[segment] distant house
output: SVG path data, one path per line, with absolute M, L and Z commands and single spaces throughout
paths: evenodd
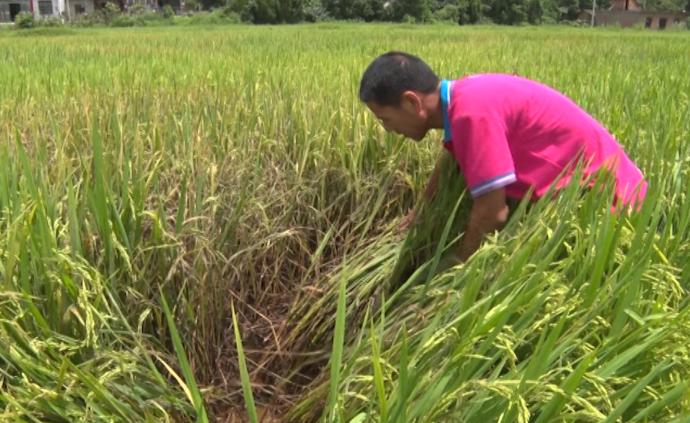
M 610 9 L 596 9 L 594 12 L 594 25 L 599 26 L 617 25 L 623 27 L 629 27 L 637 25 L 644 25 L 645 28 L 658 29 L 662 30 L 673 25 L 687 25 L 689 14 L 684 12 L 664 11 L 652 11 L 644 10 L 636 0 L 613 0 Z M 586 10 L 581 14 L 580 19 L 584 21 L 590 22 L 592 17 L 592 10 Z
M 36 19 L 55 17 L 70 17 L 92 12 L 101 5 L 98 0 L 0 0 L 0 22 L 13 22 L 19 12 L 28 12 L 33 14 Z
M 30 0 L 0 0 L 0 22 L 13 22 L 18 14 L 21 12 L 29 12 L 33 11 L 31 3 L 30 5 Z
M 0 23 L 7 22 L 13 22 L 19 12 L 28 12 L 33 13 L 36 19 L 49 17 L 72 18 L 76 16 L 90 13 L 105 6 L 108 1 L 118 5 L 123 11 L 136 4 L 142 4 L 152 9 L 156 9 L 169 3 L 176 10 L 180 10 L 180 0 L 0 0 Z

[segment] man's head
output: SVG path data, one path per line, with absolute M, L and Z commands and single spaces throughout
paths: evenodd
M 421 140 L 430 128 L 430 111 L 438 104 L 437 91 L 440 80 L 427 64 L 417 57 L 406 53 L 393 51 L 384 54 L 375 59 L 368 67 L 362 77 L 359 94 L 360 100 L 364 102 L 381 121 L 386 130 L 395 132 L 416 140 Z

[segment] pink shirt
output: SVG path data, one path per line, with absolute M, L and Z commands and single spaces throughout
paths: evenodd
M 555 181 L 558 189 L 569 182 L 578 158 L 582 158 L 585 164 L 583 169 L 585 176 L 593 174 L 605 165 L 616 177 L 616 200 L 625 204 L 639 204 L 644 197 L 647 185 L 641 172 L 629 158 L 614 138 L 604 127 L 566 96 L 547 86 L 521 77 L 499 74 L 478 74 L 455 81 L 442 81 L 441 92 L 445 128 L 444 146 L 455 158 L 464 175 L 472 196 L 476 197 L 492 190 L 504 187 L 508 197 L 521 198 L 533 187 L 533 199 L 542 196 Z

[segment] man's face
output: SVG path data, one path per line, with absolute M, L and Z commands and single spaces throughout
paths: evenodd
M 423 139 L 428 130 L 426 123 L 426 113 L 421 107 L 421 103 L 418 98 L 408 98 L 404 96 L 398 106 L 382 106 L 374 102 L 370 102 L 366 103 L 369 108 L 380 121 L 387 131 L 396 133 L 412 139 L 416 141 Z

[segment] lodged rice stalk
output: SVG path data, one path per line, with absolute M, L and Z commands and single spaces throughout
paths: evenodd
M 349 328 L 357 328 L 366 322 L 367 317 L 377 313 L 386 299 L 400 295 L 398 291 L 433 278 L 434 264 L 445 250 L 457 244 L 460 231 L 464 228 L 471 204 L 465 190 L 464 181 L 452 156 L 444 153 L 441 164 L 437 192 L 430 201 L 420 200 L 415 209 L 416 220 L 401 242 L 394 226 L 371 243 L 362 245 L 355 255 L 348 257 L 321 280 L 317 280 L 314 287 L 308 287 L 320 294 L 313 302 L 300 297 L 287 317 L 296 322 L 287 341 L 299 351 L 321 351 L 321 353 L 293 366 L 297 372 L 306 367 L 321 364 L 328 358 L 333 332 L 333 319 L 335 315 L 339 284 L 344 280 L 346 284 L 346 320 Z M 350 330 L 347 334 L 347 342 L 353 342 L 358 331 Z M 324 379 L 319 377 L 315 385 L 324 384 Z
M 440 170 L 436 192 L 431 201 L 421 197 L 416 207 L 416 215 L 415 220 L 407 233 L 399 251 L 394 269 L 390 278 L 391 291 L 407 281 L 412 274 L 429 260 L 439 258 L 444 252 L 458 244 L 459 236 L 465 227 L 471 206 L 471 201 L 467 192 L 464 180 L 452 155 L 444 153 L 441 157 Z M 432 276 L 428 273 L 426 277 Z

